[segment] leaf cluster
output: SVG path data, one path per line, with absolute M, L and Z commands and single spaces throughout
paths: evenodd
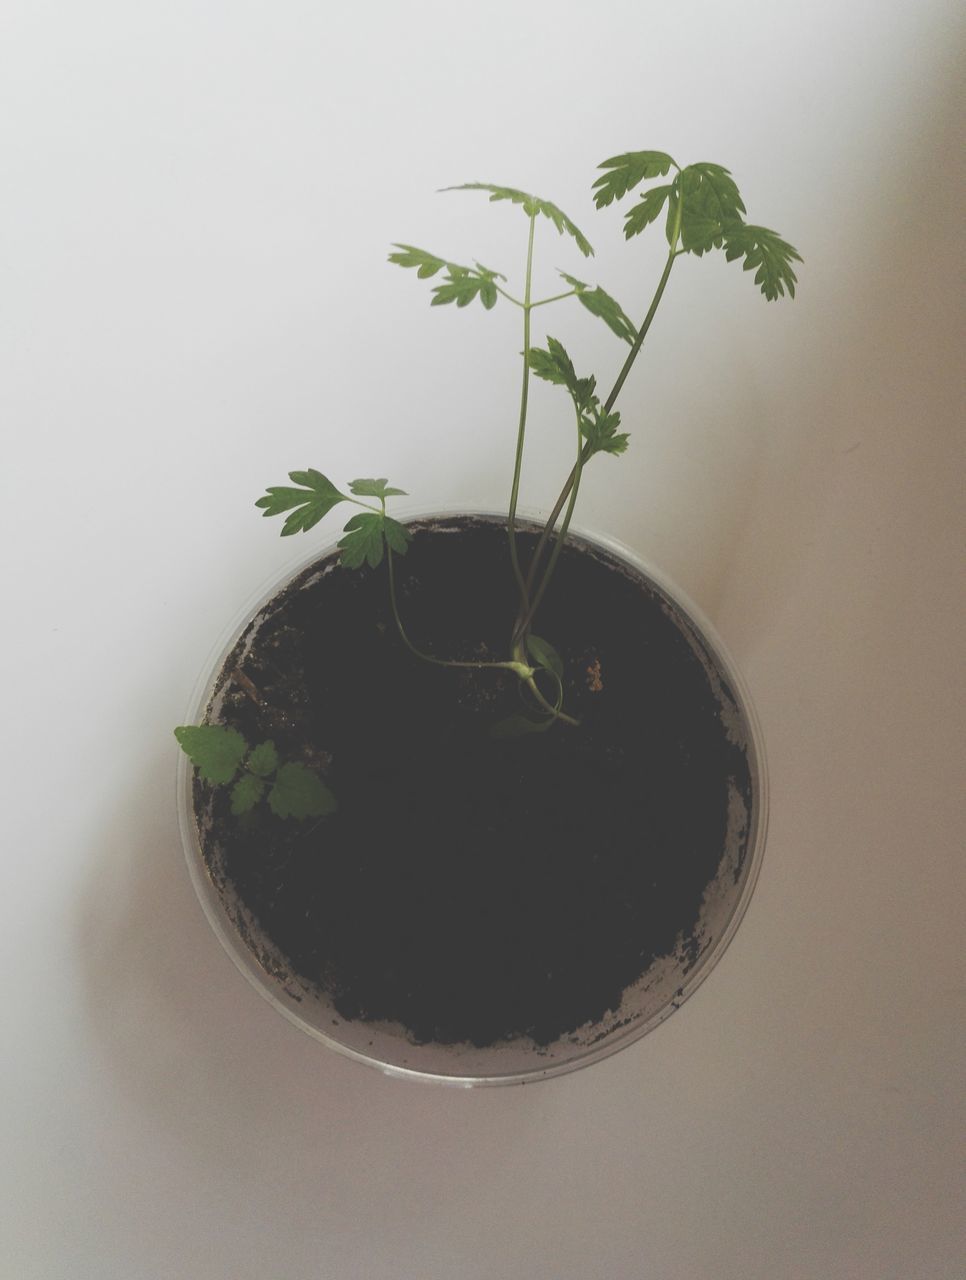
M 487 311 L 495 306 L 498 296 L 497 279 L 506 281 L 506 277 L 500 273 L 477 263 L 471 268 L 444 259 L 413 246 L 397 243 L 392 247 L 397 251 L 389 254 L 389 261 L 405 268 L 416 268 L 418 278 L 431 278 L 444 270 L 446 274 L 443 282 L 433 287 L 432 306 L 454 303 L 460 308 L 468 306 L 477 296 Z
M 385 502 L 388 497 L 405 496 L 405 491 L 389 486 L 386 478 L 360 478 L 349 482 L 349 494 L 341 493 L 325 475 L 314 469 L 289 472 L 293 486 L 271 486 L 255 504 L 268 517 L 289 512 L 280 533 L 285 536 L 310 530 L 335 506 L 345 501 L 365 508 L 365 512 L 351 516 L 344 527 L 344 535 L 338 544 L 341 550 L 341 563 L 345 568 L 356 569 L 366 562 L 374 569 L 381 563 L 386 546 L 401 555 L 406 553 L 411 536 L 406 527 L 386 515 Z M 360 497 L 373 497 L 381 503 L 381 510 L 375 510 L 355 500 Z
M 596 392 L 596 379 L 592 376 L 578 377 L 568 353 L 558 339 L 548 336 L 546 349 L 531 348 L 529 354 L 529 367 L 536 376 L 555 385 L 563 386 L 571 396 L 578 418 L 581 434 L 585 441 L 585 461 L 597 453 L 621 454 L 627 449 L 629 434 L 618 432 L 620 414 L 616 412 L 604 412 Z
M 593 183 L 597 208 L 603 208 L 643 183 L 667 174 L 673 165 L 677 172 L 671 182 L 648 189 L 625 216 L 624 233 L 629 240 L 659 218 L 666 205 L 665 233 L 673 250 L 680 238 L 681 250 L 699 257 L 713 249 L 723 250 L 728 261 L 742 259 L 744 270 L 755 270 L 755 281 L 768 301 L 788 294 L 794 298 L 797 279 L 791 263 L 802 260 L 796 249 L 772 230 L 745 222 L 746 207 L 731 173 L 722 166 L 702 161 L 681 169 L 668 154 L 660 152 L 646 151 L 621 154 L 604 161 L 599 167 L 607 171 Z
M 593 256 L 594 251 L 589 241 L 569 217 L 553 203 L 518 189 L 486 183 L 470 182 L 442 189 L 446 191 L 465 190 L 479 190 L 489 193 L 490 202 L 508 201 L 521 207 L 528 218 L 540 215 L 548 218 L 560 234 L 567 234 L 572 237 L 581 253 L 586 257 Z
M 179 726 L 174 731 L 177 740 L 203 778 L 215 784 L 233 783 L 230 802 L 232 814 L 239 816 L 251 811 L 267 793 L 269 807 L 277 817 L 302 819 L 329 815 L 337 809 L 337 802 L 332 792 L 313 771 L 300 762 L 281 762 L 273 741 L 267 740 L 252 747 L 237 729 L 215 725 Z

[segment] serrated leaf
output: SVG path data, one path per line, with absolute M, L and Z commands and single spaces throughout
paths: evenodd
M 233 815 L 239 816 L 250 811 L 260 801 L 265 789 L 265 782 L 260 778 L 245 773 L 234 785 L 231 792 L 230 808 Z
M 271 740 L 266 740 L 253 748 L 246 764 L 247 769 L 252 773 L 262 778 L 270 776 L 277 769 L 279 761 L 278 754 L 274 744 Z
M 613 297 L 608 294 L 600 287 L 591 288 L 567 273 L 560 271 L 562 278 L 574 288 L 579 302 L 592 314 L 602 319 L 615 334 L 632 345 L 637 335 L 637 331 L 633 323 Z
M 398 488 L 387 487 L 387 480 L 383 478 L 361 478 L 350 482 L 350 493 L 356 496 L 369 496 L 379 498 L 394 496 L 407 496 L 405 491 Z
M 570 358 L 562 344 L 555 338 L 547 336 L 548 349 L 530 348 L 528 364 L 531 370 L 539 377 L 554 384 L 566 387 L 579 411 L 584 411 L 596 402 L 595 388 L 596 382 L 594 377 L 578 378 Z
M 618 433 L 617 429 L 620 424 L 620 413 L 615 411 L 603 416 L 595 405 L 589 413 L 581 416 L 581 432 L 590 447 L 589 457 L 597 453 L 606 453 L 616 456 L 625 452 L 628 446 L 629 438 L 628 433 Z
M 399 251 L 389 255 L 388 261 L 406 268 L 417 268 L 417 274 L 419 278 L 430 278 L 447 265 L 445 260 L 413 246 L 402 244 L 397 244 L 393 247 Z
M 342 549 L 341 562 L 344 567 L 357 570 L 366 561 L 374 569 L 382 562 L 384 552 L 383 537 L 383 515 L 376 513 L 361 513 L 352 517 L 345 526 L 345 535 L 337 545 Z
M 234 728 L 212 725 L 180 726 L 174 730 L 177 741 L 204 778 L 213 783 L 227 783 L 233 779 L 248 749 L 248 745 L 242 734 Z
M 486 309 L 492 309 L 497 300 L 498 291 L 495 283 L 496 279 L 507 280 L 503 274 L 479 263 L 473 269 L 438 257 L 410 245 L 398 244 L 394 246 L 399 252 L 389 254 L 389 261 L 405 267 L 418 267 L 417 274 L 420 278 L 430 278 L 445 268 L 446 278 L 444 282 L 433 287 L 432 306 L 445 305 L 453 302 L 464 308 L 478 296 Z
M 518 189 L 479 182 L 470 182 L 442 189 L 446 191 L 463 190 L 478 190 L 488 192 L 491 203 L 506 200 L 521 206 L 528 217 L 538 215 L 548 218 L 560 234 L 566 233 L 574 239 L 582 254 L 586 257 L 593 256 L 594 251 L 588 240 L 568 216 L 553 203 Z
M 458 308 L 466 307 L 480 294 L 485 282 L 482 278 L 475 274 L 463 274 L 450 271 L 445 282 L 433 288 L 432 306 L 446 305 L 455 302 Z
M 597 208 L 602 208 L 617 200 L 642 182 L 667 174 L 671 167 L 677 167 L 671 156 L 659 151 L 640 151 L 620 154 L 604 161 L 597 167 L 609 171 L 601 176 L 592 184 Z
M 511 739 L 544 732 L 549 729 L 554 722 L 554 717 L 547 717 L 539 721 L 533 720 L 521 713 L 515 713 L 491 725 L 488 736 L 495 739 Z
M 729 222 L 740 222 L 746 208 L 729 170 L 705 161 L 684 168 L 678 179 L 679 192 L 682 203 L 681 232 L 681 244 L 685 250 L 700 256 L 714 248 L 721 248 L 724 225 Z
M 631 209 L 625 218 L 624 232 L 626 240 L 641 233 L 647 226 L 658 218 L 673 189 L 673 184 L 666 184 L 648 190 L 641 201 Z
M 410 532 L 405 526 L 389 517 L 385 517 L 383 528 L 383 534 L 387 543 L 391 550 L 401 555 L 405 555 L 412 537 Z
M 309 530 L 316 524 L 338 503 L 346 500 L 346 496 L 339 491 L 326 476 L 314 469 L 289 472 L 289 478 L 299 487 L 281 486 L 268 487 L 266 495 L 256 501 L 255 505 L 263 510 L 263 516 L 274 516 L 286 511 L 292 511 L 282 526 L 282 537 Z
M 803 261 L 795 248 L 769 229 L 742 223 L 732 223 L 725 226 L 723 239 L 726 259 L 730 261 L 743 256 L 745 270 L 756 269 L 755 280 L 767 300 L 775 300 L 787 292 L 794 299 L 797 278 L 791 265 L 792 261 Z
M 302 819 L 332 814 L 338 807 L 335 796 L 314 772 L 301 763 L 285 763 L 279 768 L 274 784 L 269 794 L 269 806 L 278 817 Z
M 563 676 L 563 662 L 559 654 L 550 643 L 531 633 L 527 638 L 526 644 L 529 655 L 537 665 L 553 673 L 560 680 Z
M 555 385 L 570 386 L 568 379 L 548 350 L 531 347 L 528 354 L 528 363 L 530 370 L 538 377 Z

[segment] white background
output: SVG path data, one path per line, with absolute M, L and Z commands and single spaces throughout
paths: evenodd
M 961 15 L 953 0 L 670 3 L 259 3 L 6 2 L 0 34 L 0 319 L 2 325 L 3 769 L 0 1274 L 13 1280 L 516 1280 L 836 1280 L 942 1280 L 963 1274 L 955 1149 L 962 1132 L 961 793 L 962 311 Z M 589 190 L 596 164 L 615 152 L 644 147 L 729 166 L 756 221 L 779 229 L 805 256 L 798 299 L 767 305 L 736 264 L 682 258 L 622 405 L 633 448 L 588 470 L 579 523 L 625 540 L 678 581 L 714 620 L 750 683 L 764 724 L 774 785 L 770 843 L 755 900 L 728 954 L 694 999 L 645 1040 L 590 1070 L 533 1087 L 465 1092 L 397 1083 L 327 1052 L 283 1021 L 238 975 L 210 932 L 189 886 L 176 831 L 173 736 L 209 647 L 247 595 L 311 545 L 257 519 L 252 500 L 292 468 L 392 477 L 421 506 L 505 504 L 517 394 L 518 312 L 429 308 L 428 285 L 384 262 L 395 239 L 496 266 L 519 282 L 527 225 L 519 210 L 436 188 L 472 179 L 523 186 L 560 203 L 599 248 L 589 265 L 546 224 L 538 237 L 538 289 L 552 289 L 556 265 L 603 285 L 640 317 L 663 261 L 661 230 L 624 245 L 618 211 L 595 212 Z M 537 387 L 524 502 L 545 509 L 569 454 L 553 389 Z M 605 328 L 571 303 L 543 313 L 583 367 L 613 377 L 622 353 Z

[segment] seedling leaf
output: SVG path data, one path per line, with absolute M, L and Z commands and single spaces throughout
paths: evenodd
M 181 726 L 174 730 L 177 741 L 199 771 L 202 777 L 213 783 L 227 783 L 233 779 L 248 749 L 248 745 L 241 733 L 234 729 L 215 725 Z
M 365 561 L 374 569 L 382 562 L 384 551 L 383 540 L 384 532 L 382 515 L 377 513 L 360 513 L 352 517 L 344 527 L 345 535 L 337 545 L 342 549 L 341 562 L 345 568 L 358 569 Z
M 599 453 L 608 453 L 615 456 L 624 453 L 628 447 L 629 437 L 628 433 L 618 433 L 617 428 L 620 424 L 620 413 L 615 411 L 603 416 L 595 404 L 590 412 L 581 416 L 581 431 L 590 446 L 590 456 Z
M 659 151 L 642 151 L 621 154 L 604 161 L 597 167 L 609 171 L 595 181 L 592 188 L 595 192 L 595 202 L 598 210 L 619 199 L 641 182 L 667 174 L 672 166 L 678 167 L 670 155 Z
M 527 650 L 530 656 L 537 665 L 553 673 L 560 681 L 563 676 L 563 662 L 560 656 L 550 643 L 531 633 L 527 638 Z
M 291 511 L 283 525 L 281 532 L 282 536 L 288 536 L 300 531 L 304 532 L 313 527 L 337 504 L 346 500 L 346 495 L 337 490 L 330 480 L 315 469 L 289 472 L 289 478 L 301 487 L 277 486 L 269 487 L 266 494 L 255 502 L 256 507 L 263 509 L 263 516 L 272 516 Z
M 298 819 L 321 816 L 333 813 L 337 808 L 337 802 L 332 792 L 313 771 L 298 762 L 284 764 L 279 768 L 274 784 L 269 794 L 269 804 L 273 812 L 280 818 L 292 817 Z
M 647 190 L 640 203 L 634 206 L 626 216 L 624 230 L 625 238 L 629 239 L 643 231 L 648 225 L 659 217 L 663 207 L 674 189 L 671 183 Z
M 389 255 L 389 261 L 404 267 L 418 267 L 417 274 L 420 278 L 430 278 L 445 268 L 446 275 L 444 282 L 434 286 L 431 305 L 436 306 L 455 302 L 460 307 L 465 307 L 478 296 L 486 309 L 492 309 L 498 298 L 497 279 L 506 280 L 504 275 L 479 263 L 474 267 L 467 267 L 438 257 L 410 245 L 397 244 L 393 247 L 399 251 Z
M 756 269 L 755 280 L 767 300 L 775 300 L 787 292 L 794 299 L 797 278 L 791 265 L 792 260 L 801 261 L 801 257 L 795 248 L 780 238 L 778 234 L 766 228 L 742 223 L 731 223 L 725 226 L 723 236 L 725 255 L 728 262 L 743 256 L 745 270 Z
M 632 345 L 637 336 L 637 329 L 615 299 L 598 286 L 593 289 L 569 274 L 560 271 L 562 278 L 574 288 L 579 302 L 592 314 L 602 319 L 617 336 Z
M 398 488 L 387 487 L 387 480 L 383 478 L 372 479 L 367 477 L 350 481 L 350 493 L 356 496 L 369 496 L 379 498 L 384 498 L 392 496 L 407 496 L 405 491 Z
M 247 770 L 261 778 L 269 777 L 278 767 L 279 760 L 277 751 L 274 744 L 271 740 L 267 740 L 253 748 L 247 762 Z
M 386 541 L 391 550 L 401 555 L 406 554 L 412 536 L 408 529 L 403 525 L 387 516 L 384 521 L 383 532 Z
M 239 816 L 252 810 L 261 798 L 266 785 L 263 779 L 245 773 L 234 785 L 231 792 L 230 810 L 233 815 Z
M 491 202 L 507 200 L 522 207 L 527 216 L 541 215 L 549 219 L 560 234 L 568 233 L 575 241 L 582 254 L 586 257 L 593 256 L 594 251 L 588 240 L 568 216 L 553 203 L 517 189 L 478 182 L 470 182 L 442 189 L 446 191 L 461 190 L 479 190 L 489 192 Z

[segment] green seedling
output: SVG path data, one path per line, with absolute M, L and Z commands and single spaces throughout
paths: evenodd
M 595 252 L 584 234 L 555 204 L 518 189 L 477 182 L 450 187 L 445 191 L 481 191 L 492 201 L 518 205 L 528 222 L 522 297 L 510 292 L 507 276 L 478 262 L 464 266 L 407 243 L 394 244 L 388 261 L 433 281 L 431 305 L 466 307 L 478 301 L 489 312 L 501 298 L 522 312 L 521 395 L 507 517 L 509 562 L 518 593 L 517 613 L 509 629 L 506 657 L 499 661 L 461 661 L 420 651 L 411 643 L 400 615 L 393 558 L 407 553 L 409 530 L 387 514 L 387 500 L 405 494 L 382 479 L 355 479 L 344 493 L 317 469 L 289 472 L 290 486 L 272 486 L 255 504 L 267 516 L 285 515 L 282 536 L 309 531 L 338 504 L 348 503 L 362 509 L 348 518 L 340 544 L 343 567 L 379 569 L 385 559 L 390 606 L 401 640 L 418 659 L 441 666 L 482 668 L 509 672 L 521 682 L 522 711 L 492 727 L 495 738 L 543 732 L 558 724 L 574 727 L 579 722 L 564 709 L 564 664 L 551 642 L 534 634 L 531 626 L 550 583 L 569 530 L 585 467 L 598 455 L 621 456 L 630 442 L 615 405 L 660 305 L 675 261 L 721 250 L 728 261 L 741 261 L 768 301 L 795 294 L 797 250 L 771 229 L 746 222 L 746 207 L 728 169 L 704 161 L 683 167 L 663 151 L 621 153 L 603 162 L 592 189 L 599 210 L 664 177 L 667 181 L 644 188 L 624 219 L 624 237 L 630 241 L 663 216 L 669 254 L 644 318 L 637 327 L 622 306 L 599 285 L 591 286 L 569 272 L 559 271 L 565 290 L 536 300 L 531 293 L 536 228 L 544 218 L 587 259 Z M 531 375 L 564 391 L 571 403 L 575 460 L 526 565 L 522 562 L 517 531 L 517 513 L 525 445 Z M 630 348 L 609 393 L 602 400 L 594 374 L 579 374 L 563 343 L 546 333 L 544 347 L 533 344 L 533 312 L 573 298 Z M 234 785 L 246 805 L 261 776 L 250 771 Z

